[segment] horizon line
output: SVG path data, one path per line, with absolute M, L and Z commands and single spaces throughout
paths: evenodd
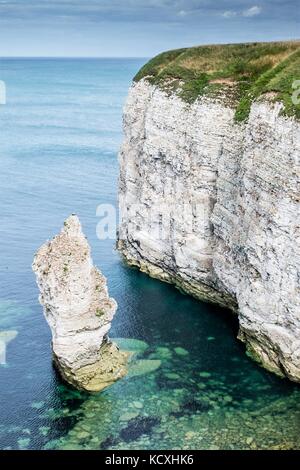
M 144 56 L 0 56 L 0 60 L 3 59 L 147 59 L 150 57 Z

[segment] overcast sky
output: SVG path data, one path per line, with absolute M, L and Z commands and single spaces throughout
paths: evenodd
M 164 50 L 200 44 L 300 38 L 300 0 L 174 0 L 0 0 L 0 56 L 46 56 L 149 57 Z

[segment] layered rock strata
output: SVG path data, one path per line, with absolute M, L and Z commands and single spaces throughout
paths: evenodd
M 154 277 L 174 284 L 197 298 L 227 307 L 238 313 L 240 329 L 239 338 L 243 340 L 252 356 L 267 368 L 294 381 L 300 381 L 300 226 L 299 191 L 300 124 L 295 118 L 282 116 L 282 103 L 270 101 L 266 95 L 253 103 L 248 120 L 237 124 L 234 119 L 235 110 L 222 100 L 203 97 L 189 105 L 174 94 L 170 94 L 142 79 L 131 87 L 124 113 L 124 127 L 125 137 L 120 156 L 120 204 L 121 218 L 118 247 L 128 262 Z

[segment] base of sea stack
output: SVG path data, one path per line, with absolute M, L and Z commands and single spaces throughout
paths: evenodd
M 63 365 L 62 360 L 56 357 L 56 356 L 53 352 L 53 361 L 62 378 L 68 383 L 74 386 L 76 389 L 89 392 L 98 392 L 113 384 L 113 383 L 122 378 L 127 374 L 127 367 L 128 359 L 130 354 L 125 351 L 120 351 L 115 343 L 108 341 L 102 345 L 99 354 L 99 360 L 95 363 L 83 367 L 79 369 L 70 369 L 67 365 Z
M 237 314 L 240 321 L 240 316 L 242 315 L 234 298 L 229 295 L 219 292 L 211 287 L 199 282 L 183 279 L 181 275 L 169 272 L 158 266 L 136 255 L 136 257 L 132 256 L 131 249 L 128 249 L 126 241 L 118 240 L 117 247 L 124 261 L 128 266 L 137 268 L 142 272 L 156 279 L 173 285 L 184 293 L 190 295 L 198 300 L 214 304 L 228 309 Z M 300 382 L 300 372 L 298 368 L 294 366 L 287 356 L 284 355 L 281 347 L 277 347 L 273 337 L 272 340 L 267 333 L 263 333 L 262 330 L 255 332 L 242 327 L 239 320 L 240 325 L 238 337 L 245 345 L 247 355 L 259 365 L 265 369 L 275 374 L 279 377 L 288 379 L 295 382 Z

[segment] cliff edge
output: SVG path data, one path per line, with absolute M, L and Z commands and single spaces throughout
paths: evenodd
M 154 277 L 174 284 L 199 299 L 218 303 L 237 312 L 240 326 L 239 338 L 244 341 L 250 354 L 267 369 L 296 381 L 300 382 L 300 253 L 299 214 L 300 108 L 292 99 L 294 81 L 300 78 L 300 42 L 207 46 L 164 53 L 146 64 L 135 78 L 124 112 L 124 141 L 120 154 L 120 204 L 121 218 L 118 247 L 128 262 Z

